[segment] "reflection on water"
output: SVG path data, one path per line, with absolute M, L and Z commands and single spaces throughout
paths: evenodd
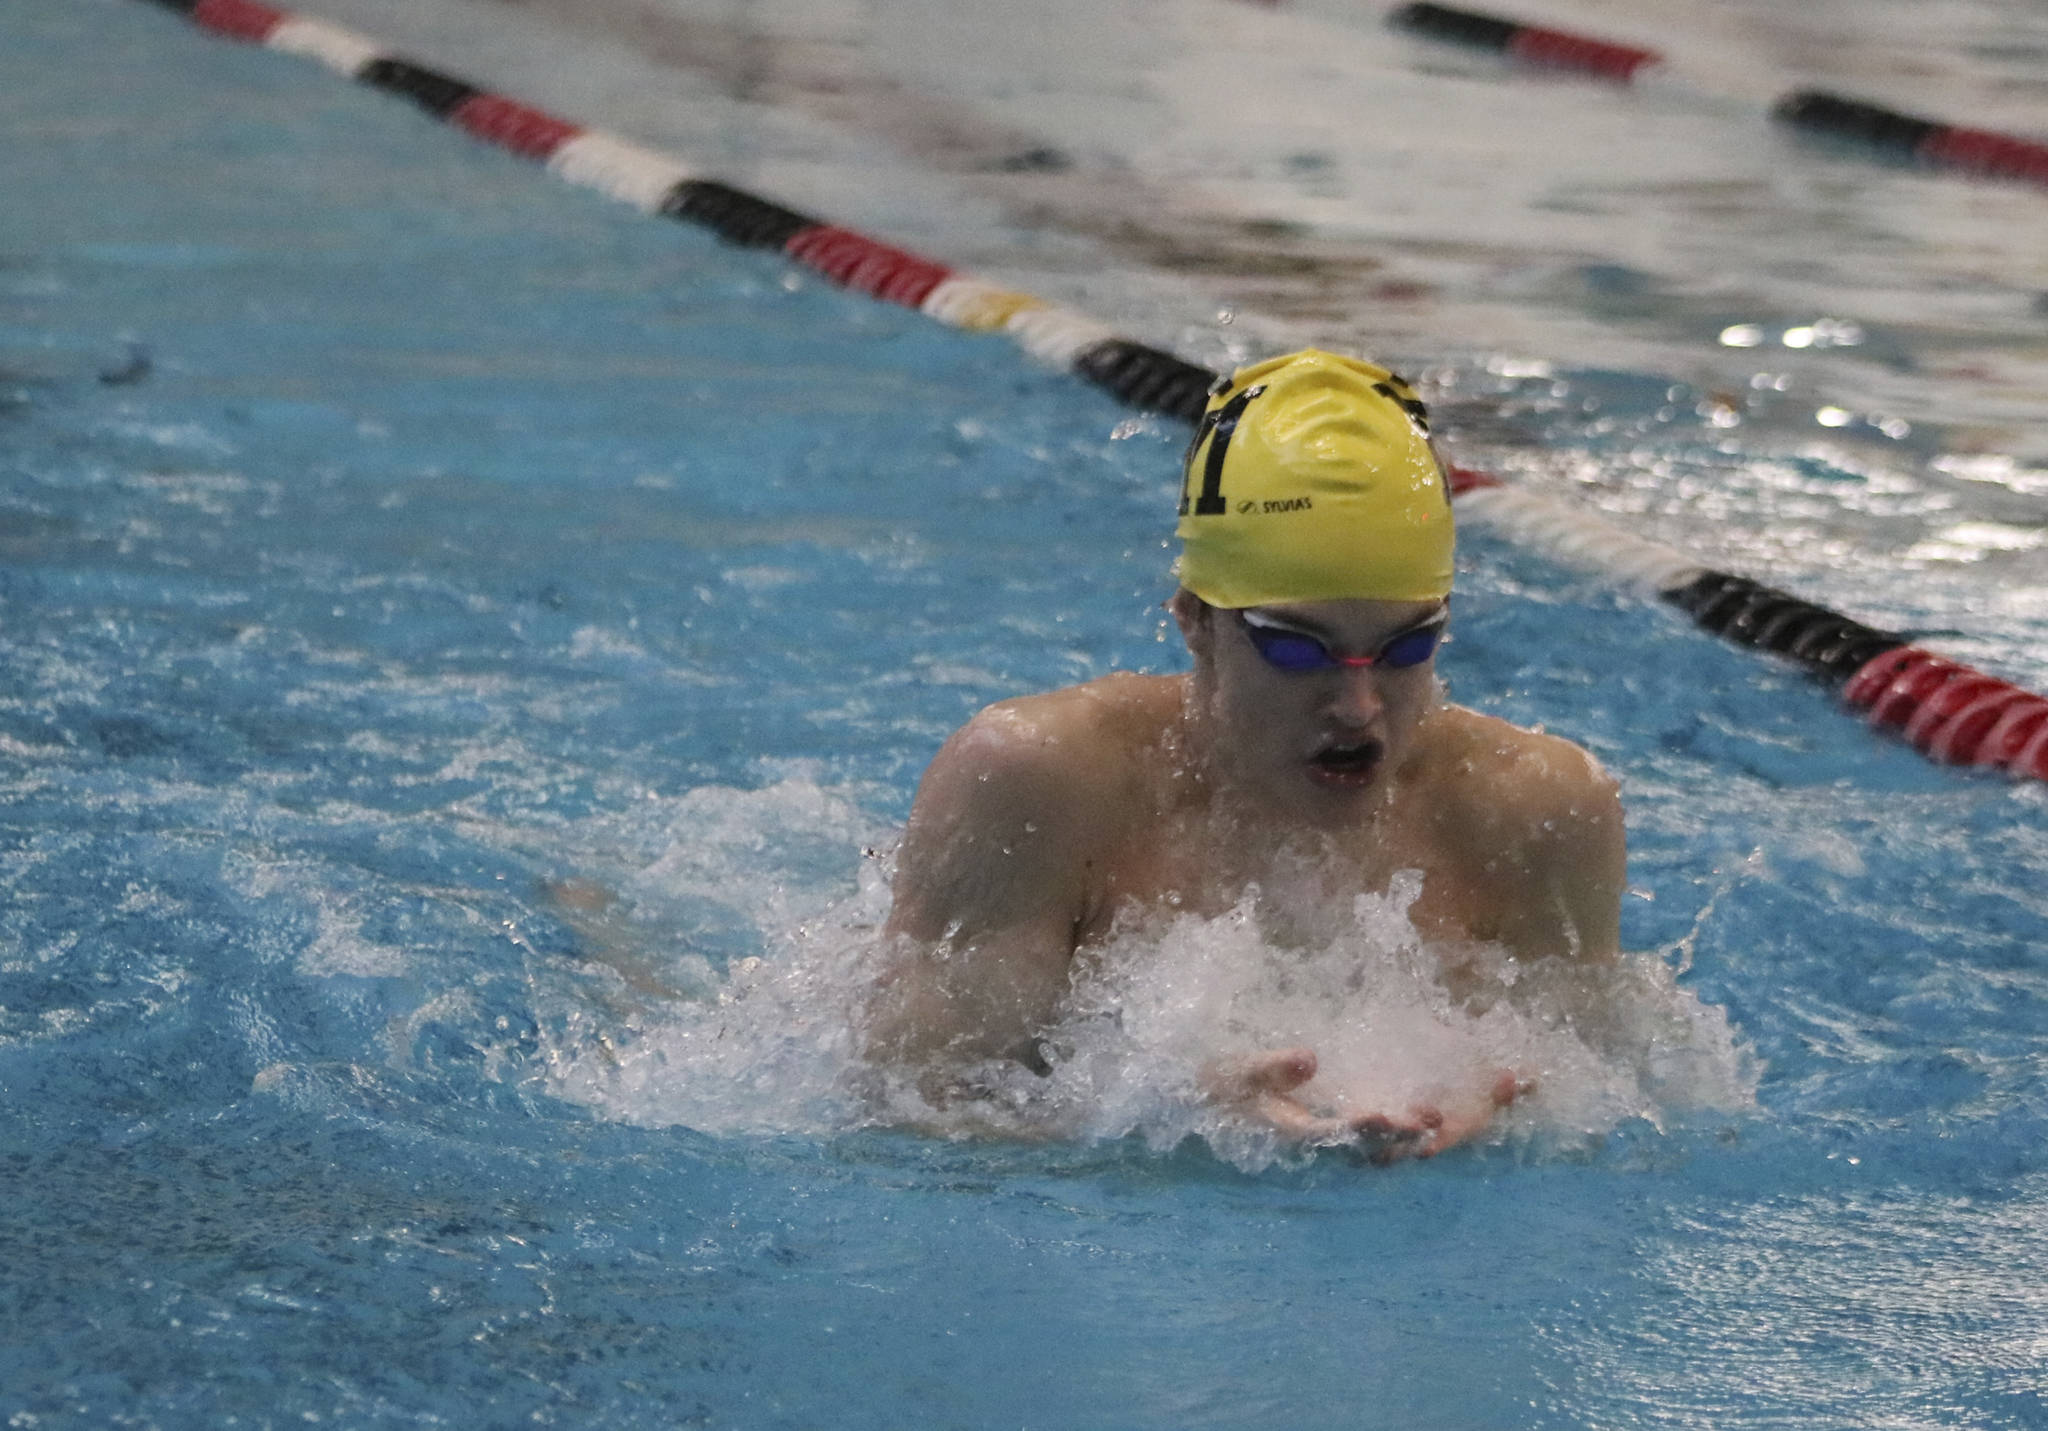
M 1760 370 L 1726 332 L 1774 334 L 1766 370 L 1791 394 L 1765 430 L 1815 438 L 1831 408 L 1881 437 L 1934 427 L 1945 450 L 2048 456 L 2048 365 L 2037 304 L 2048 283 L 2038 189 L 1916 169 L 1793 136 L 1767 120 L 1775 96 L 1811 85 L 1963 124 L 2037 134 L 2048 105 L 2048 36 L 2031 10 L 1990 0 L 1942 8 L 1938 29 L 1908 0 L 1786 8 L 1739 0 L 1704 6 L 1563 6 L 1520 16 L 1651 45 L 1669 57 L 1674 82 L 1631 90 L 1532 72 L 1384 29 L 1380 10 L 1315 0 L 1280 5 L 1055 2 L 1023 12 L 913 0 L 765 7 L 736 0 L 533 0 L 516 15 L 446 6 L 415 14 L 386 0 L 325 0 L 321 8 L 471 73 L 484 35 L 495 80 L 582 118 L 620 125 L 785 201 L 1010 280 L 1218 364 L 1284 331 L 1289 337 L 1421 363 L 1509 357 L 1664 375 L 1709 392 L 1741 393 Z M 593 81 L 652 62 L 688 100 L 626 112 Z M 778 125 L 740 123 L 738 106 L 777 105 Z M 582 81 L 561 74 L 563 52 L 582 56 Z M 849 185 L 845 165 L 885 179 Z

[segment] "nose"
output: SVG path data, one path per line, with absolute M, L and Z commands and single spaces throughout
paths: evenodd
M 1333 673 L 1329 696 L 1325 706 L 1325 714 L 1340 730 L 1362 730 L 1373 724 L 1385 709 L 1374 669 L 1362 666 L 1346 666 Z

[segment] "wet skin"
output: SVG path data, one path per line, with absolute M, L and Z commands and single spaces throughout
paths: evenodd
M 1346 666 L 1311 672 L 1278 671 L 1259 655 L 1238 614 L 1196 604 L 1178 599 L 1174 611 L 1198 664 L 1189 690 L 1191 745 L 1205 753 L 1209 776 L 1231 805 L 1281 822 L 1296 818 L 1318 827 L 1356 823 L 1372 809 L 1365 797 L 1388 787 L 1387 770 L 1399 769 L 1412 752 L 1421 718 L 1438 702 L 1433 659 L 1412 667 Z M 1335 656 L 1357 658 L 1379 652 L 1390 639 L 1441 613 L 1442 603 L 1342 601 L 1260 607 L 1262 623 L 1315 637 Z
M 1170 604 L 1194 660 L 1186 676 L 1116 676 L 987 708 L 946 743 L 925 775 L 905 833 L 889 925 L 898 956 L 870 1011 L 869 1056 L 913 1069 L 931 1101 L 947 1101 L 949 1071 L 989 1057 L 1034 1058 L 1036 1036 L 1057 1020 L 1077 955 L 1104 939 L 1118 920 L 1166 909 L 1222 914 L 1253 885 L 1273 889 L 1282 864 L 1313 856 L 1324 896 L 1384 891 L 1397 870 L 1421 870 L 1424 884 L 1410 916 L 1432 942 L 1497 941 L 1518 958 L 1611 959 L 1616 952 L 1624 861 L 1621 812 L 1613 783 L 1579 748 L 1442 702 L 1431 660 L 1412 667 L 1345 666 L 1300 673 L 1277 670 L 1261 657 L 1238 618 L 1182 593 Z M 1478 1132 L 1528 1085 L 1511 1069 L 1463 1070 L 1457 1086 L 1431 1106 L 1331 1113 L 1360 1100 L 1314 1096 L 1315 1050 L 1284 1047 L 1210 1067 L 1204 1080 L 1210 1098 L 1303 1143 L 1350 1143 L 1377 1160 L 1434 1153 Z M 1366 657 L 1437 612 L 1441 603 L 1346 600 L 1261 607 L 1258 619 L 1317 637 L 1337 656 Z

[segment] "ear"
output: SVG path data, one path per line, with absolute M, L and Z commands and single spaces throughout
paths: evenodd
M 1200 660 L 1208 656 L 1214 629 L 1214 608 L 1184 588 L 1180 588 L 1166 604 L 1174 617 L 1189 651 Z

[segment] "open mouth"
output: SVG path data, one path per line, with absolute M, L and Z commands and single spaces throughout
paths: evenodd
M 1379 741 L 1370 740 L 1355 744 L 1338 744 L 1325 747 L 1309 759 L 1311 774 L 1324 783 L 1343 784 L 1360 783 L 1371 778 L 1382 758 L 1383 750 Z

